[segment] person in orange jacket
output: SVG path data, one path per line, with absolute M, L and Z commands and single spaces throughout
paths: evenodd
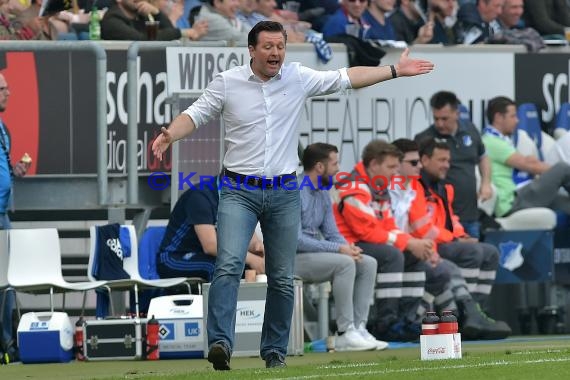
M 499 255 L 497 248 L 492 245 L 480 242 L 466 233 L 453 210 L 454 189 L 452 185 L 444 182 L 450 165 L 450 154 L 449 147 L 444 143 L 430 137 L 420 143 L 421 177 L 419 181 L 417 200 L 409 215 L 412 235 L 432 239 L 437 245 L 437 250 L 441 257 L 450 260 L 459 266 L 474 299 L 485 309 L 495 279 Z M 418 210 L 427 209 L 431 218 L 429 220 Z M 426 206 L 421 205 L 422 201 Z
M 424 189 L 419 181 L 422 165 L 420 158 L 418 144 L 414 141 L 402 138 L 392 142 L 404 155 L 400 165 L 400 176 L 406 180 L 402 186 L 394 186 L 390 188 L 390 195 L 394 217 L 398 226 L 403 230 L 419 237 L 430 236 L 435 237 L 446 232 L 434 225 L 431 216 L 428 212 Z M 451 310 L 459 316 L 460 330 L 464 339 L 501 339 L 511 334 L 511 329 L 503 321 L 496 321 L 488 317 L 482 310 L 471 294 L 459 267 L 455 263 L 443 258 L 437 265 L 438 270 L 446 271 L 450 278 L 442 293 L 423 296 L 426 303 L 431 299 L 436 310 Z M 426 293 L 428 289 L 428 282 L 433 281 L 428 270 L 426 274 Z
M 349 243 L 354 243 L 363 250 L 364 254 L 372 256 L 378 261 L 378 273 L 375 294 L 375 302 L 369 320 L 369 331 L 378 339 L 388 341 L 405 341 L 419 338 L 417 309 L 424 294 L 425 272 L 429 267 L 429 260 L 438 260 L 433 253 L 433 241 L 415 238 L 397 228 L 390 210 L 390 198 L 387 189 L 391 177 L 396 174 L 400 164 L 401 154 L 394 146 L 382 140 L 372 140 L 363 150 L 362 161 L 357 164 L 349 177 L 339 179 L 332 194 L 334 203 L 333 212 L 340 232 Z

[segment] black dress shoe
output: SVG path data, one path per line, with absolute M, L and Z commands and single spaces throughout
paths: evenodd
M 208 355 L 208 361 L 212 363 L 214 370 L 230 370 L 230 357 L 229 353 L 227 349 L 223 344 L 219 343 L 214 343 L 210 348 Z
M 266 368 L 281 368 L 286 367 L 285 360 L 278 353 L 274 352 L 271 352 L 265 359 L 266 364 Z

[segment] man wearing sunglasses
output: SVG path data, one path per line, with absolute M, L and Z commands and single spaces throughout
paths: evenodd
M 500 339 L 510 335 L 511 330 L 504 322 L 492 320 L 485 315 L 479 304 L 472 295 L 461 269 L 453 261 L 440 258 L 437 246 L 433 255 L 438 259 L 431 261 L 435 264 L 426 271 L 426 280 L 424 302 L 433 304 L 438 311 L 445 310 L 453 310 L 459 315 L 460 329 L 465 339 Z M 418 143 L 408 139 L 398 139 L 392 143 L 402 152 L 404 156 L 400 164 L 400 176 L 407 180 L 404 186 L 397 186 L 394 182 L 390 189 L 390 194 L 392 209 L 397 226 L 402 230 L 418 238 L 425 237 L 435 239 L 440 235 L 440 228 L 434 225 L 426 204 L 425 193 L 421 180 L 418 180 L 423 166 L 420 157 Z M 443 249 L 446 254 L 452 251 L 472 257 L 473 263 L 482 260 L 482 255 L 472 243 L 445 244 Z M 473 278 L 471 289 L 476 287 L 477 278 Z M 440 281 L 447 277 L 448 281 L 441 287 Z M 425 305 L 418 311 L 419 315 L 424 311 Z M 471 275 L 474 271 L 468 270 L 466 275 Z

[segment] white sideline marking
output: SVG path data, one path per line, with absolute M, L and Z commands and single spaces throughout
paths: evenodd
M 418 367 L 398 369 L 396 370 L 389 369 L 379 370 L 373 370 L 353 372 L 310 375 L 290 377 L 272 378 L 274 380 L 298 380 L 318 378 L 365 375 L 377 375 L 393 373 L 416 372 L 430 370 L 451 369 L 474 368 L 478 367 L 501 366 L 516 364 L 532 364 L 550 362 L 566 362 L 570 361 L 570 358 L 560 358 L 556 359 L 540 359 L 521 361 L 499 361 L 475 364 L 467 364 L 449 365 L 435 368 Z M 376 366 L 381 364 L 375 363 L 354 363 L 354 364 L 322 366 L 318 368 L 335 369 Z
M 512 352 L 511 355 L 527 355 L 533 353 L 539 354 L 548 353 L 559 353 L 563 352 L 563 350 L 553 349 L 547 349 L 549 350 L 535 351 L 534 350 L 532 351 L 528 350 L 526 351 Z

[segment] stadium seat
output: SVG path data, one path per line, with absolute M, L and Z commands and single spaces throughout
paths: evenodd
M 519 129 L 517 128 L 513 135 L 513 142 L 518 153 L 524 156 L 533 156 L 540 159 L 539 149 L 533 141 L 525 130 Z M 524 171 L 519 170 L 515 168 L 513 171 L 513 179 L 518 188 L 534 178 L 534 175 Z
M 556 142 L 554 138 L 545 132 L 543 130 L 542 135 L 542 144 L 541 149 L 542 157 L 545 158 L 547 154 L 554 146 Z
M 536 207 L 517 211 L 505 217 L 494 218 L 501 226 L 505 230 L 509 231 L 526 230 L 550 230 L 556 227 L 557 219 L 556 213 L 550 209 L 541 207 Z M 478 208 L 484 212 L 489 216 L 494 217 L 494 213 L 497 200 L 497 189 L 494 184 L 491 184 L 493 192 L 491 198 L 485 201 L 478 200 Z M 480 175 L 476 167 L 476 185 L 478 189 L 480 185 Z
M 471 115 L 469 110 L 465 105 L 461 104 L 460 103 L 458 107 L 459 113 L 459 119 L 463 121 L 467 121 L 471 122 Z
M 4 314 L 4 310 L 8 291 L 15 291 L 15 289 L 11 287 L 8 281 L 8 266 L 9 262 L 8 241 L 7 230 L 0 230 L 0 292 L 2 292 L 2 300 L 0 306 L 0 321 Z
M 133 290 L 135 299 L 135 310 L 137 317 L 140 313 L 139 306 L 138 293 L 139 289 L 150 288 L 168 288 L 181 285 L 185 285 L 190 293 L 191 290 L 186 278 L 181 277 L 165 279 L 146 279 L 142 277 L 139 271 L 139 259 L 138 244 L 135 230 L 133 225 L 121 225 L 120 228 L 128 232 L 127 244 L 130 244 L 130 255 L 123 255 L 122 262 L 122 268 L 129 277 L 125 278 L 108 279 L 104 287 L 110 295 L 112 290 Z M 98 229 L 104 226 L 92 226 L 90 229 L 90 252 L 88 268 L 88 278 L 92 281 L 97 281 L 94 268 L 97 265 L 98 255 L 102 253 L 97 251 L 97 237 Z M 113 309 L 112 301 L 110 305 Z
M 562 103 L 556 117 L 553 133 L 554 139 L 558 139 L 570 130 L 570 103 L 566 102 Z
M 509 231 L 524 230 L 550 230 L 555 228 L 557 221 L 556 213 L 550 209 L 541 207 L 535 207 L 517 211 L 505 217 L 494 218 L 501 226 L 505 230 Z M 482 210 L 489 216 L 493 216 L 497 198 L 496 194 L 497 190 L 493 184 L 493 194 L 490 199 L 483 202 L 479 201 L 478 208 Z
M 9 283 L 16 291 L 37 294 L 50 294 L 50 303 L 51 311 L 54 311 L 53 293 L 58 292 L 63 293 L 63 308 L 65 308 L 65 293 L 72 291 L 84 291 L 84 300 L 83 305 L 85 305 L 85 291 L 105 286 L 105 281 L 95 281 L 71 283 L 66 281 L 62 275 L 60 241 L 57 229 L 53 228 L 44 229 L 13 229 L 8 231 L 9 249 L 9 258 L 7 278 Z
M 160 247 L 161 242 L 164 236 L 166 228 L 165 226 L 154 226 L 152 227 L 147 227 L 142 236 L 139 243 L 139 258 L 138 262 L 139 266 L 139 272 L 144 279 L 159 279 L 160 277 L 157 272 L 156 265 L 156 255 Z
M 523 103 L 518 107 L 517 112 L 517 116 L 519 120 L 517 127 L 517 129 L 521 129 L 525 131 L 534 142 L 539 151 L 539 160 L 544 160 L 541 153 L 542 143 L 542 133 L 541 122 L 539 118 L 539 114 L 535 104 L 531 103 Z
M 152 279 L 161 279 L 157 272 L 157 265 L 156 260 L 158 251 L 166 230 L 166 226 L 152 226 L 147 228 L 140 240 L 138 261 L 139 263 L 139 272 L 142 278 L 151 280 Z M 186 280 L 189 284 L 198 284 L 198 293 L 201 294 L 201 284 L 207 281 L 206 279 L 199 277 L 187 277 Z

